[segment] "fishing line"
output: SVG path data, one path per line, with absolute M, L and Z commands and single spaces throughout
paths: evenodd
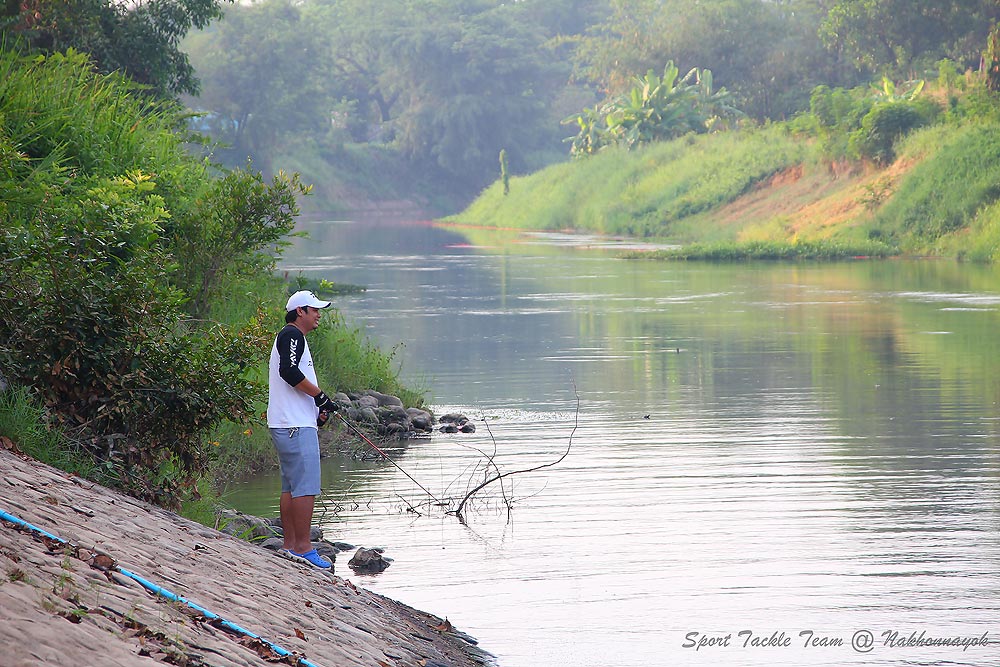
M 445 504 L 438 499 L 425 487 L 412 476 L 367 437 L 344 417 L 340 412 L 335 412 L 341 421 L 360 437 L 387 461 L 398 469 L 408 478 L 428 495 L 436 503 L 441 506 Z

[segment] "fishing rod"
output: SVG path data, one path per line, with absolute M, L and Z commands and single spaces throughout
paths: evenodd
M 421 489 L 433 500 L 439 505 L 446 504 L 435 497 L 432 493 L 392 459 L 357 428 L 351 423 L 338 411 L 336 413 L 340 420 L 362 439 L 387 461 L 398 469 L 408 478 Z

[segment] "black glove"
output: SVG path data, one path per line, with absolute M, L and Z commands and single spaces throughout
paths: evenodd
M 330 412 L 335 412 L 337 408 L 336 404 L 322 391 L 314 397 L 315 405 L 319 408 L 321 412 L 325 411 Z
M 317 427 L 320 428 L 324 426 L 330 418 L 331 412 L 325 410 L 321 410 L 318 416 L 317 421 Z

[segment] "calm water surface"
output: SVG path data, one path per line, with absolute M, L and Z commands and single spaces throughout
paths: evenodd
M 500 667 L 606 667 L 634 665 L 1000 665 L 1000 274 L 996 269 L 939 262 L 858 262 L 838 264 L 672 264 L 622 261 L 598 240 L 569 241 L 557 235 L 520 237 L 512 244 L 422 225 L 383 226 L 319 221 L 283 261 L 288 271 L 368 286 L 368 292 L 336 301 L 342 314 L 395 354 L 409 383 L 426 388 L 436 413 L 461 409 L 477 422 L 477 434 L 436 435 L 393 451 L 397 462 L 438 497 L 459 497 L 482 476 L 480 451 L 494 451 L 503 470 L 527 469 L 571 452 L 560 465 L 512 478 L 510 515 L 498 487 L 483 494 L 462 526 L 454 517 L 405 511 L 426 497 L 392 465 L 340 456 L 325 461 L 320 517 L 330 538 L 385 548 L 395 564 L 379 576 L 357 577 L 341 562 L 337 572 L 381 593 L 448 618 L 498 657 Z M 274 514 L 278 481 L 267 475 L 239 487 L 230 500 L 243 510 Z M 966 647 L 926 645 L 940 639 L 981 640 L 985 633 L 990 645 Z M 729 635 L 728 645 L 691 646 Z M 899 645 L 922 635 L 924 645 Z

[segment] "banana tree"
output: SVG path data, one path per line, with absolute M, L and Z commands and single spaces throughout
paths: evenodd
M 595 109 L 586 109 L 563 122 L 577 122 L 579 129 L 577 136 L 572 138 L 574 155 L 587 155 L 607 145 L 622 145 L 629 149 L 645 143 L 668 140 L 691 132 L 702 133 L 719 128 L 721 120 L 739 117 L 743 115 L 732 103 L 732 97 L 725 89 L 713 90 L 711 71 L 694 68 L 682 77 L 675 64 L 670 60 L 659 77 L 650 69 L 643 77 L 634 77 L 632 88 L 622 95 L 611 99 Z

